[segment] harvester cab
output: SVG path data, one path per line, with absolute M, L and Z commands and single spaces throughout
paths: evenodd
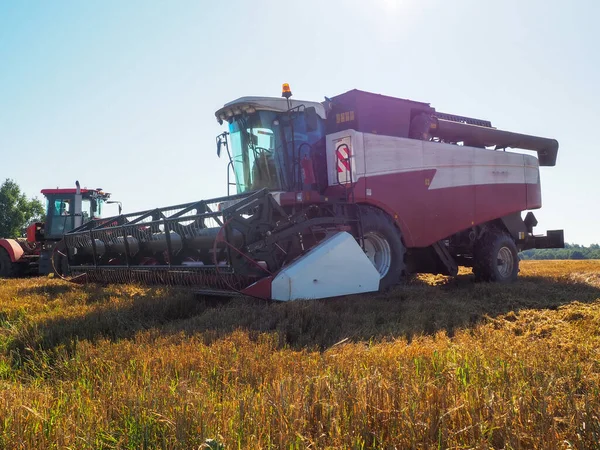
M 438 112 L 430 104 L 353 90 L 319 103 L 292 99 L 290 87 L 285 84 L 281 97 L 243 97 L 226 104 L 214 113 L 220 125 L 227 122 L 228 130 L 217 137 L 217 154 L 228 156 L 227 196 L 123 215 L 84 225 L 64 235 L 69 266 L 76 279 L 94 282 L 134 282 L 185 285 L 203 293 L 231 295 L 238 293 L 267 299 L 284 300 L 320 298 L 389 289 L 407 274 L 424 272 L 456 275 L 459 265 L 471 267 L 477 279 L 507 283 L 516 279 L 519 269 L 518 251 L 530 248 L 555 248 L 564 246 L 562 229 L 550 231 L 545 235 L 533 235 L 537 220 L 530 210 L 541 208 L 540 166 L 555 166 L 558 149 L 557 140 L 499 130 L 486 120 Z M 512 151 L 508 149 L 535 150 L 537 156 Z M 233 185 L 237 193 L 228 195 Z
M 310 151 L 319 143 L 324 144 L 326 111 L 321 103 L 296 101 L 286 98 L 244 97 L 227 104 L 215 114 L 220 123 L 229 121 L 229 131 L 224 133 L 217 138 L 217 152 L 220 156 L 222 146 L 228 137 L 231 148 L 227 147 L 227 153 L 230 159 L 228 169 L 232 170 L 235 182 L 231 182 L 228 173 L 228 187 L 235 184 L 237 195 L 265 188 L 271 191 L 303 191 L 315 182 L 311 167 L 311 173 L 306 173 L 302 161 L 307 161 L 315 156 Z

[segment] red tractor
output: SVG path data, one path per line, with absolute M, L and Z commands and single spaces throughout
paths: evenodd
M 45 189 L 41 191 L 47 201 L 45 222 L 36 222 L 29 225 L 26 231 L 26 238 L 8 239 L 0 239 L 0 278 L 6 278 L 37 274 L 46 275 L 52 272 L 60 273 L 64 268 L 65 259 L 61 258 L 60 243 L 64 234 L 76 228 L 89 221 L 100 217 L 103 205 L 111 195 L 99 189 L 81 189 L 77 181 L 76 188 L 67 188 Z

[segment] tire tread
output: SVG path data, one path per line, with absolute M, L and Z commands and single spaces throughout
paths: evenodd
M 519 270 L 519 261 L 516 246 L 512 238 L 507 232 L 496 229 L 492 229 L 484 234 L 481 240 L 475 248 L 474 255 L 473 272 L 475 276 L 476 280 L 490 282 L 510 282 L 515 280 Z M 515 268 L 509 278 L 505 279 L 501 279 L 497 269 L 497 256 L 499 247 L 504 242 L 509 246 L 515 258 L 514 262 Z

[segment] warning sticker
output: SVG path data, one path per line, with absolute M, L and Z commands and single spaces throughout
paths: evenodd
M 346 137 L 335 142 L 336 149 L 335 153 L 336 161 L 337 180 L 339 184 L 346 184 L 352 182 L 352 163 L 351 141 L 350 137 Z

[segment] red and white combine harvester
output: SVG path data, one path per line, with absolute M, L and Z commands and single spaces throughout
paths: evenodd
M 134 213 L 86 224 L 64 235 L 73 279 L 94 282 L 132 282 L 186 285 L 206 294 L 241 294 L 276 300 L 312 299 L 385 290 L 398 283 L 405 274 L 422 272 L 455 275 L 459 265 L 472 267 L 477 279 L 500 282 L 515 281 L 519 270 L 518 251 L 531 248 L 563 248 L 562 229 L 539 236 L 532 234 L 537 222 L 531 211 L 522 218 L 522 212 L 541 207 L 539 166 L 555 166 L 559 146 L 556 140 L 497 130 L 487 121 L 438 112 L 428 104 L 353 90 L 320 103 L 292 100 L 288 84 L 284 86 L 282 98 L 245 97 L 229 102 L 215 113 L 219 123 L 228 122 L 229 131 L 217 136 L 217 154 L 225 149 L 229 158 L 228 185 L 236 185 L 236 195 Z M 513 152 L 507 148 L 534 150 L 538 156 Z
M 65 270 L 64 264 L 65 260 L 61 255 L 60 243 L 65 233 L 79 227 L 88 221 L 100 217 L 103 205 L 111 195 L 99 189 L 80 188 L 77 181 L 77 188 L 55 189 L 44 189 L 40 192 L 44 195 L 47 204 L 45 222 L 36 222 L 29 225 L 26 231 L 26 238 L 10 239 L 0 239 L 0 278 L 5 278 L 29 275 L 46 275 L 55 271 L 59 273 Z

